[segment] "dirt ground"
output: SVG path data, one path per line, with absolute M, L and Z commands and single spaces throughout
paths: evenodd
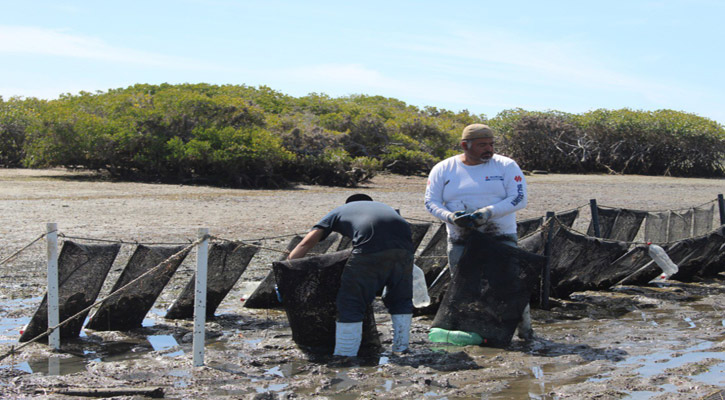
M 45 244 L 41 237 L 50 221 L 58 224 L 61 240 L 102 240 L 124 242 L 100 296 L 106 295 L 137 243 L 188 243 L 195 240 L 197 228 L 208 228 L 211 235 L 224 240 L 240 240 L 260 246 L 260 251 L 217 311 L 217 319 L 208 323 L 204 367 L 192 367 L 191 322 L 165 320 L 162 316 L 194 272 L 193 257 L 189 257 L 168 284 L 141 328 L 130 332 L 84 332 L 79 340 L 63 344 L 62 352 L 51 352 L 45 344 L 32 344 L 0 362 L 0 398 L 83 398 L 58 393 L 63 390 L 98 388 L 163 388 L 165 398 L 293 399 L 409 399 L 721 399 L 725 394 L 725 274 L 702 282 L 671 282 L 663 286 L 619 287 L 607 292 L 575 293 L 569 301 L 554 301 L 552 310 L 532 310 L 535 339 L 527 343 L 516 337 L 509 348 L 439 346 L 426 340 L 433 315 L 414 318 L 410 354 L 396 355 L 386 352 L 377 357 L 346 362 L 308 357 L 295 346 L 284 311 L 243 309 L 241 301 L 267 273 L 294 234 L 300 234 L 352 193 L 363 192 L 400 210 L 401 214 L 413 221 L 433 221 L 422 205 L 426 178 L 383 175 L 356 189 L 304 185 L 287 190 L 246 190 L 191 186 L 129 183 L 101 180 L 91 174 L 61 170 L 0 170 L 0 356 L 18 345 L 19 332 L 35 312 L 45 291 Z M 582 207 L 574 228 L 584 232 L 588 223 L 590 198 L 600 205 L 652 211 L 687 208 L 713 201 L 725 190 L 724 180 L 631 176 L 538 174 L 527 176 L 530 204 L 517 215 L 521 219 Z M 390 319 L 379 306 L 376 318 L 384 347 L 390 348 Z M 131 395 L 106 396 L 116 398 L 142 398 Z

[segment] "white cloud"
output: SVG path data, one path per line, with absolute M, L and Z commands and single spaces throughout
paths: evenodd
M 114 46 L 109 44 L 98 38 L 74 34 L 58 30 L 26 26 L 0 26 L 0 53 L 31 54 L 36 55 L 87 59 L 108 62 L 116 62 L 155 67 L 192 69 L 213 68 L 211 64 L 177 57 Z
M 592 104 L 601 103 L 595 99 L 618 98 L 625 104 L 630 101 L 636 103 L 645 100 L 656 106 L 667 108 L 681 101 L 682 93 L 690 93 L 694 97 L 704 96 L 710 91 L 698 84 L 684 82 L 674 76 L 657 76 L 656 62 L 652 64 L 652 74 L 645 76 L 630 72 L 632 61 L 616 54 L 593 51 L 598 47 L 574 35 L 565 38 L 549 39 L 517 35 L 506 31 L 489 28 L 485 31 L 453 31 L 448 35 L 439 34 L 434 37 L 418 37 L 413 39 L 396 41 L 395 47 L 402 53 L 416 54 L 422 64 L 435 65 L 440 74 L 454 81 L 467 80 L 484 93 L 496 87 L 504 95 L 498 99 L 512 98 L 502 91 L 507 86 L 513 89 L 522 88 L 542 96 L 548 89 L 554 97 L 568 93 L 569 97 L 592 98 Z M 550 104 L 554 109 L 558 104 Z

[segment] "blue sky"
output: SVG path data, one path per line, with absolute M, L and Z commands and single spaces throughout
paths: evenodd
M 262 85 L 295 97 L 318 92 L 334 97 L 356 94 L 391 96 L 412 105 L 463 110 L 492 117 L 504 109 L 551 110 L 580 113 L 599 108 L 649 110 L 670 109 L 697 114 L 725 124 L 725 2 L 704 0 L 684 1 L 434 1 L 238 1 L 224 0 L 68 1 L 0 0 L 0 97 L 19 96 L 53 99 L 64 93 L 95 92 L 142 83 L 194 83 Z

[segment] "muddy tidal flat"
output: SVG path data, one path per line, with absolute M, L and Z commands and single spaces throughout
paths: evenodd
M 244 301 L 269 271 L 272 262 L 280 258 L 291 237 L 304 232 L 352 193 L 363 192 L 400 210 L 401 215 L 414 221 L 434 221 L 422 206 L 426 177 L 379 176 L 357 189 L 304 185 L 282 190 L 246 190 L 197 186 L 113 182 L 82 171 L 0 169 L 0 356 L 20 347 L 18 337 L 40 304 L 46 290 L 46 251 L 43 236 L 47 223 L 57 223 L 62 241 L 121 243 L 121 248 L 98 298 L 107 295 L 138 243 L 188 243 L 196 239 L 197 228 L 207 228 L 215 240 L 243 241 L 261 248 L 219 307 L 213 320 L 207 322 L 204 367 L 192 366 L 193 321 L 164 319 L 165 313 L 194 274 L 195 258 L 189 255 L 166 286 L 138 330 L 106 332 L 83 330 L 79 339 L 65 342 L 57 353 L 41 342 L 27 345 L 0 361 L 0 399 L 142 398 L 147 394 L 173 399 L 603 399 L 725 399 L 725 273 L 695 282 L 668 281 L 657 285 L 618 286 L 606 291 L 576 292 L 568 299 L 552 299 L 550 310 L 532 309 L 535 338 L 526 342 L 515 337 L 508 348 L 443 346 L 426 340 L 433 315 L 416 316 L 413 321 L 410 352 L 343 361 L 305 354 L 294 344 L 285 311 L 244 308 Z M 605 206 L 651 211 L 676 210 L 697 206 L 714 200 L 725 191 L 724 180 L 633 176 L 548 174 L 527 176 L 529 203 L 518 219 L 543 216 L 547 211 L 581 210 L 573 228 L 586 232 L 591 198 Z M 391 345 L 391 322 L 383 307 L 376 302 L 376 323 L 385 350 Z

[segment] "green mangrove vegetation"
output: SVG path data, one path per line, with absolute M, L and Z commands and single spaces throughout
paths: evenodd
M 52 101 L 33 98 L 0 98 L 0 166 L 36 168 L 63 167 L 102 171 L 115 179 L 162 182 L 211 184 L 238 187 L 282 187 L 297 183 L 354 186 L 383 171 L 401 174 L 425 174 L 438 161 L 459 152 L 460 131 L 469 123 L 488 123 L 498 132 L 497 151 L 516 159 L 523 169 L 567 173 L 606 173 L 709 177 L 725 176 L 725 129 L 719 123 L 693 114 L 670 110 L 645 111 L 600 109 L 580 114 L 549 111 L 506 110 L 493 117 L 430 107 L 420 108 L 389 97 L 358 95 L 335 98 L 315 93 L 296 98 L 263 86 L 192 84 L 136 85 L 104 92 L 69 94 Z

